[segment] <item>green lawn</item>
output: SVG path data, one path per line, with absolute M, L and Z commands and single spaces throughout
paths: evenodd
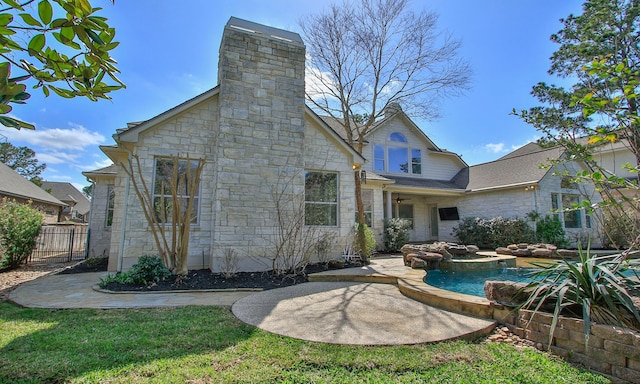
M 147 382 L 204 383 L 217 382 L 354 383 L 418 383 L 422 382 L 463 383 L 609 383 L 606 378 L 576 368 L 557 358 L 530 350 L 519 350 L 509 345 L 490 343 L 451 342 L 425 345 L 383 347 L 341 346 L 307 342 L 270 334 L 242 323 L 233 317 L 228 307 L 190 307 L 165 309 L 113 310 L 64 310 L 26 309 L 0 301 L 0 383 L 106 382 L 113 383 Z

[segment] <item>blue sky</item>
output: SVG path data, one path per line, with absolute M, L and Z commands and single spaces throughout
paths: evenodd
M 102 13 L 116 29 L 120 46 L 112 53 L 118 62 L 126 89 L 113 93 L 111 101 L 103 100 L 96 103 L 81 99 L 46 98 L 37 90 L 26 105 L 15 107 L 12 114 L 16 117 L 35 124 L 37 131 L 18 131 L 0 126 L 0 140 L 8 139 L 14 145 L 30 147 L 36 151 L 38 159 L 49 166 L 42 176 L 48 181 L 68 181 L 80 188 L 88 183 L 81 172 L 106 166 L 110 163 L 97 146 L 113 144 L 112 134 L 128 122 L 146 120 L 217 85 L 217 60 L 222 30 L 229 18 L 233 16 L 284 29 L 299 32 L 298 22 L 301 17 L 324 10 L 330 2 L 314 0 L 227 1 L 193 0 L 182 2 L 163 0 L 117 0 L 114 5 L 108 0 L 93 0 L 92 5 L 105 8 Z M 440 110 L 441 118 L 434 121 L 414 120 L 439 147 L 459 153 L 467 163 L 472 165 L 494 160 L 506 153 L 537 138 L 536 130 L 509 114 L 513 108 L 524 109 L 538 104 L 530 95 L 531 87 L 539 81 L 559 84 L 559 80 L 548 77 L 549 57 L 558 47 L 549 40 L 550 35 L 561 29 L 560 18 L 580 13 L 582 2 L 573 0 L 455 0 L 415 1 L 409 3 L 414 10 L 428 9 L 439 14 L 439 28 L 448 31 L 464 42 L 460 54 L 469 61 L 474 72 L 470 91 L 463 96 L 444 100 Z

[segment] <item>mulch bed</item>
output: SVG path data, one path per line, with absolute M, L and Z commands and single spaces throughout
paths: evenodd
M 146 286 L 110 282 L 103 288 L 113 291 L 132 291 L 136 292 L 155 291 L 192 290 L 227 289 L 247 288 L 269 290 L 303 283 L 308 281 L 308 274 L 322 272 L 329 269 L 325 263 L 309 264 L 300 274 L 276 274 L 272 271 L 258 272 L 239 272 L 228 278 L 221 273 L 214 273 L 208 269 L 190 270 L 186 276 L 180 276 L 174 275 L 162 281 Z M 59 273 L 66 274 L 107 271 L 106 258 L 103 262 L 82 262 Z M 345 268 L 359 266 L 355 263 L 346 263 Z

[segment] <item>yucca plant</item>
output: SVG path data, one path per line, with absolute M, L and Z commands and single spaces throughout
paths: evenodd
M 520 306 L 525 309 L 533 308 L 534 314 L 545 305 L 553 307 L 553 316 L 549 337 L 549 348 L 560 314 L 570 314 L 581 317 L 584 323 L 585 345 L 588 344 L 591 322 L 608 325 L 619 325 L 640 330 L 640 315 L 627 288 L 638 283 L 630 278 L 634 275 L 638 278 L 636 269 L 640 264 L 637 260 L 628 260 L 620 254 L 603 256 L 591 255 L 588 247 L 586 251 L 579 249 L 580 261 L 563 260 L 555 264 L 541 264 L 536 266 L 543 269 L 532 275 L 533 279 L 523 290 L 530 293 L 528 300 Z

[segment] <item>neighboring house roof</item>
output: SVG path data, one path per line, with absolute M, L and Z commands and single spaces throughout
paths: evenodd
M 61 201 L 64 202 L 73 207 L 74 210 L 83 215 L 86 215 L 90 209 L 90 200 L 80 191 L 70 183 L 66 182 L 59 182 L 43 181 L 41 189 L 51 192 L 48 192 Z
M 0 194 L 6 196 L 24 199 L 29 199 L 35 202 L 44 203 L 60 206 L 65 206 L 67 205 L 42 189 L 16 172 L 8 166 L 0 162 Z
M 469 192 L 505 188 L 538 183 L 549 171 L 549 168 L 540 167 L 544 164 L 549 164 L 549 160 L 559 159 L 565 151 L 560 147 L 556 147 L 545 149 L 534 143 L 530 143 L 494 161 L 477 165 L 461 170 L 452 180 L 455 184 L 466 187 Z

